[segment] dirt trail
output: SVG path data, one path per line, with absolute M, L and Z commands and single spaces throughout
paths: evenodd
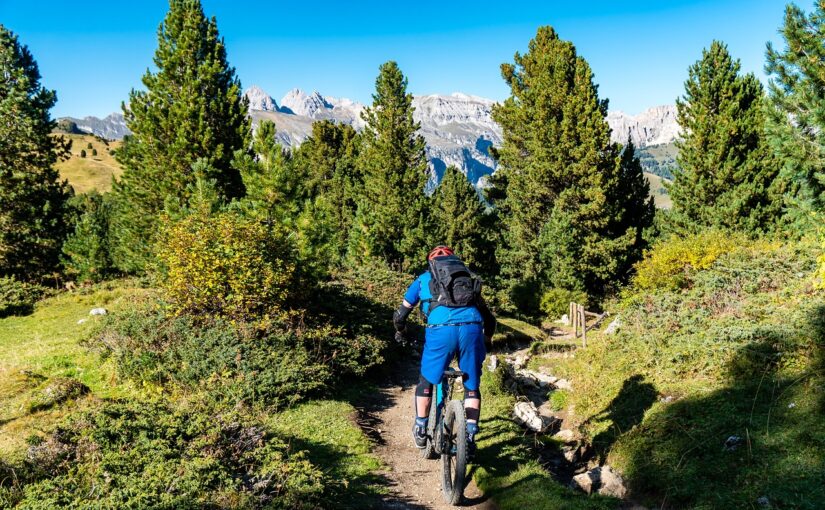
M 421 458 L 418 449 L 414 447 L 411 434 L 413 415 L 413 406 L 414 387 L 417 380 L 417 367 L 411 363 L 404 367 L 397 380 L 380 388 L 376 394 L 363 404 L 360 423 L 376 443 L 375 451 L 387 467 L 384 473 L 391 493 L 383 501 L 383 508 L 402 509 L 449 509 L 456 508 L 445 503 L 441 491 L 441 460 L 428 460 Z M 485 497 L 471 480 L 464 492 L 464 499 L 460 507 L 479 510 L 495 510 L 495 505 Z M 469 465 L 468 474 L 472 476 L 473 466 Z

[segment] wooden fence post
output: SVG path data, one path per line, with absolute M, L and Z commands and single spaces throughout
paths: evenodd
M 587 330 L 586 319 L 585 309 L 583 305 L 579 305 L 581 319 L 582 331 L 582 344 L 583 348 L 587 348 L 587 343 L 586 334 Z

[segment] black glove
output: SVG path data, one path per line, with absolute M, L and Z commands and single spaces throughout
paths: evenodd
M 406 346 L 408 342 L 405 333 L 401 331 L 397 331 L 395 334 L 395 342 L 402 346 Z
M 408 317 L 412 312 L 412 308 L 407 307 L 402 303 L 397 310 L 393 313 L 393 323 L 396 331 L 402 333 L 406 331 L 406 321 Z

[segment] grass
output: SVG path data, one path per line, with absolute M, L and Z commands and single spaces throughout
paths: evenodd
M 355 410 L 350 403 L 333 400 L 319 400 L 305 403 L 266 419 L 269 426 L 279 434 L 291 438 L 294 448 L 307 451 L 309 460 L 316 465 L 321 466 L 335 485 L 325 487 L 339 508 L 361 508 L 375 505 L 377 496 L 387 492 L 381 480 L 375 473 L 383 467 L 380 460 L 371 453 L 371 443 L 354 421 Z
M 19 451 L 28 436 L 35 432 L 44 432 L 74 409 L 92 405 L 95 399 L 130 395 L 136 391 L 131 385 L 117 380 L 113 363 L 109 361 L 101 361 L 97 355 L 84 348 L 81 343 L 93 330 L 97 318 L 88 316 L 92 307 L 105 307 L 115 310 L 128 304 L 132 297 L 147 292 L 138 288 L 130 280 L 101 286 L 86 292 L 66 293 L 41 301 L 30 316 L 0 318 L 0 457 Z M 78 380 L 90 388 L 90 394 L 76 401 L 45 411 L 29 413 L 27 407 L 37 389 L 50 379 L 59 377 L 70 377 Z M 78 324 L 79 319 L 86 319 L 86 323 Z
M 825 508 L 825 344 L 825 292 L 815 289 L 812 276 L 817 248 L 807 243 L 772 244 L 755 242 L 722 256 L 709 268 L 693 273 L 687 286 L 674 290 L 626 291 L 623 299 L 606 306 L 625 323 L 618 335 L 608 336 L 596 333 L 588 336 L 588 349 L 577 351 L 575 358 L 534 359 L 534 364 L 547 366 L 554 375 L 571 379 L 575 390 L 569 396 L 572 418 L 592 443 L 599 457 L 623 473 L 636 498 L 652 508 L 757 508 L 757 500 L 766 496 L 773 508 L 794 509 Z
M 72 141 L 71 155 L 68 160 L 62 161 L 56 165 L 62 178 L 67 179 L 77 193 L 83 193 L 95 189 L 101 193 L 111 190 L 112 178 L 120 176 L 121 168 L 110 152 L 120 147 L 122 141 L 109 141 L 105 143 L 93 135 L 67 134 L 60 135 Z M 97 152 L 96 156 L 92 156 L 92 149 L 87 148 L 90 143 Z M 80 157 L 81 150 L 86 150 L 86 158 Z
M 650 186 L 650 194 L 654 199 L 655 206 L 659 209 L 670 209 L 672 206 L 672 201 L 663 183 L 670 181 L 652 173 L 645 172 L 644 174 L 648 181 Z
M 588 496 L 563 486 L 552 478 L 548 471 L 539 464 L 530 447 L 534 440 L 512 421 L 511 416 L 515 398 L 503 389 L 502 367 L 495 372 L 484 371 L 482 378 L 482 392 L 484 396 L 481 425 L 478 441 L 477 463 L 471 467 L 471 475 L 485 495 L 493 499 L 500 510 L 546 509 L 585 510 L 603 510 L 617 508 L 617 500 L 600 496 Z

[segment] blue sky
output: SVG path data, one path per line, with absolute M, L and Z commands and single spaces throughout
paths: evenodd
M 765 42 L 777 40 L 786 0 L 554 1 L 539 2 L 505 1 L 328 2 L 203 0 L 206 13 L 217 17 L 219 29 L 226 41 L 229 57 L 245 88 L 256 83 L 278 100 L 293 86 L 369 103 L 378 66 L 386 60 L 396 60 L 409 79 L 409 90 L 416 94 L 463 92 L 501 100 L 509 93 L 498 72 L 501 63 L 511 61 L 515 51 L 524 51 L 537 26 L 553 25 L 564 39 L 571 40 L 593 67 L 601 96 L 610 98 L 610 108 L 636 113 L 650 106 L 671 103 L 682 92 L 688 66 L 700 57 L 702 48 L 717 38 L 727 43 L 732 54 L 742 61 L 743 70 L 755 72 L 763 80 Z M 141 86 L 140 77 L 152 63 L 157 28 L 168 6 L 166 0 L 130 2 L 88 0 L 84 2 L 0 0 L 0 22 L 18 34 L 39 62 L 44 84 L 57 90 L 59 101 L 53 116 L 105 115 L 118 109 L 131 88 Z M 811 0 L 799 3 L 807 12 L 814 5 Z

